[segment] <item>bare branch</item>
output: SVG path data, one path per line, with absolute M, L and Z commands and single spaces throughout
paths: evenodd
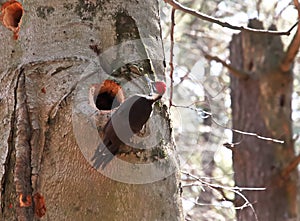
M 281 174 L 283 178 L 287 178 L 291 172 L 295 170 L 300 162 L 300 155 L 299 155 L 295 157 L 283 170 Z
M 255 211 L 253 206 L 245 196 L 240 192 L 245 191 L 263 191 L 267 189 L 265 188 L 259 188 L 239 187 L 233 187 L 225 186 L 217 184 L 207 182 L 200 178 L 190 173 L 185 171 L 181 171 L 181 173 L 186 175 L 187 176 L 192 178 L 199 182 L 199 184 L 197 184 L 201 187 L 205 187 L 203 186 L 210 188 L 219 192 L 221 192 L 224 190 L 226 190 L 234 193 L 239 196 L 244 200 L 244 204 L 242 206 L 236 207 L 234 208 L 237 209 L 242 209 L 248 207 L 250 207 L 253 212 L 254 216 L 255 214 L 255 219 L 258 221 L 258 219 Z M 205 204 L 201 204 L 197 202 L 194 202 L 195 205 L 199 205 L 202 206 Z M 193 183 L 194 187 L 196 184 L 197 183 Z
M 192 105 L 196 105 L 193 102 L 191 105 L 185 106 L 178 105 L 172 104 L 173 107 L 182 108 L 186 108 L 195 111 L 200 115 L 202 115 L 202 118 L 206 118 L 211 117 L 212 122 L 216 124 L 218 126 L 222 128 L 230 130 L 235 133 L 247 136 L 252 136 L 262 140 L 270 141 L 276 143 L 283 144 L 284 142 L 283 140 L 275 139 L 270 137 L 262 136 L 256 133 L 248 132 L 243 131 L 227 127 L 217 122 L 213 116 L 213 113 L 205 111 L 200 108 L 193 107 Z M 231 146 L 226 144 L 225 143 L 226 147 Z
M 256 5 L 257 15 L 259 18 L 260 14 L 260 8 L 262 1 L 263 0 L 257 0 Z
M 300 22 L 299 24 L 300 18 L 300 5 L 298 0 L 294 0 L 294 4 L 298 12 L 298 26 L 297 31 L 286 52 L 285 57 L 284 57 L 280 66 L 281 70 L 284 72 L 286 72 L 290 70 L 296 56 L 298 52 L 300 45 Z
M 292 2 L 291 0 L 289 4 L 288 4 L 279 11 L 275 17 L 274 15 L 274 20 L 278 20 L 278 19 L 282 14 L 292 3 Z M 273 12 L 274 10 L 274 14 L 276 10 L 279 2 L 278 0 L 275 4 L 274 8 Z
M 216 56 L 213 56 L 208 54 L 202 50 L 202 51 L 204 54 L 205 58 L 209 60 L 213 60 L 219 63 L 220 63 L 229 70 L 229 73 L 233 75 L 235 77 L 241 79 L 247 79 L 249 76 L 250 75 L 246 72 L 242 70 L 239 70 L 229 64 L 225 61 Z
M 175 8 L 173 8 L 171 14 L 171 29 L 170 38 L 171 42 L 170 51 L 170 63 L 169 61 L 170 69 L 170 81 L 171 79 L 170 92 L 169 104 L 170 108 L 172 106 L 173 90 L 173 78 L 174 66 L 173 62 L 174 52 L 173 53 L 174 47 L 174 35 L 175 17 Z
M 183 82 L 184 80 L 188 79 L 189 76 L 191 72 L 189 71 L 188 70 L 184 76 L 180 78 L 180 82 L 175 86 L 177 86 Z
M 251 32 L 259 34 L 263 34 L 282 35 L 290 35 L 291 31 L 296 26 L 294 25 L 287 31 L 280 31 L 266 30 L 254 29 L 242 26 L 237 26 L 230 24 L 231 23 L 221 21 L 213 17 L 197 11 L 184 6 L 176 1 L 174 0 L 163 0 L 167 3 L 173 7 L 173 9 L 175 9 L 180 10 L 184 12 L 192 15 L 203 20 L 217 24 L 223 27 L 224 27 L 235 30 Z M 297 24 L 299 21 L 296 22 L 296 23 Z M 293 0 L 295 1 L 297 0 Z
M 279 143 L 282 144 L 285 142 L 282 140 L 276 139 L 268 137 L 262 136 L 256 133 L 249 132 L 245 132 L 240 130 L 234 129 L 230 129 L 234 132 L 240 134 L 249 136 L 253 136 L 257 138 L 262 140 L 271 141 L 275 143 Z M 220 126 L 223 126 L 221 125 L 214 121 L 214 122 Z M 226 129 L 228 129 L 227 127 Z

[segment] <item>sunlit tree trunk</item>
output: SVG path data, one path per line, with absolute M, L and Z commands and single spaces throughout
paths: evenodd
M 97 146 L 98 130 L 100 135 L 103 127 L 111 110 L 99 111 L 94 101 L 104 80 L 108 82 L 117 82 L 123 89 L 125 99 L 131 93 L 146 93 L 146 86 L 140 86 L 141 80 L 126 86 L 126 82 L 146 73 L 152 78 L 156 75 L 163 80 L 163 57 L 159 21 L 158 1 L 124 1 L 76 0 L 60 1 L 29 0 L 20 2 L 24 5 L 15 5 L 5 12 L 11 17 L 2 17 L 3 24 L 0 28 L 1 37 L 0 52 L 0 117 L 1 203 L 1 220 L 97 220 L 167 220 L 182 220 L 179 197 L 177 164 L 166 107 L 161 104 L 156 106 L 155 111 L 165 124 L 164 130 L 155 130 L 156 136 L 160 139 L 147 155 L 130 151 L 122 155 L 123 159 L 149 165 L 153 162 L 154 166 L 145 176 L 145 171 L 137 170 L 138 166 L 131 164 L 127 167 L 132 169 L 128 171 L 109 164 L 105 173 L 93 168 L 92 155 Z M 113 49 L 109 55 L 104 53 L 115 45 L 142 38 L 137 44 L 133 43 Z M 140 60 L 131 60 L 130 66 L 126 63 L 135 52 Z M 97 123 L 86 126 L 89 121 Z M 85 112 L 94 114 L 84 116 Z M 159 58 L 153 59 L 159 53 Z

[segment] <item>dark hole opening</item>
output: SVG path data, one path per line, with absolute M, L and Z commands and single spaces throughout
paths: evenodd
M 113 95 L 107 92 L 103 92 L 98 95 L 96 99 L 96 107 L 100 110 L 110 110 L 115 108 L 119 106 L 120 105 L 120 101 Z M 115 99 L 117 100 L 114 100 Z
M 18 9 L 20 10 L 16 10 L 12 16 L 13 16 L 13 25 L 14 27 L 18 27 L 20 21 L 22 17 L 23 12 L 22 9 Z
M 251 71 L 252 70 L 254 65 L 252 60 L 251 62 L 250 60 L 250 63 L 248 65 L 248 70 Z
M 99 110 L 110 110 L 115 108 L 119 106 L 124 100 L 124 98 L 121 86 L 117 83 L 111 80 L 106 80 L 100 85 L 94 85 L 95 89 L 94 99 L 95 105 Z
M 2 7 L 2 16 L 4 26 L 12 30 L 13 31 L 17 31 L 14 29 L 17 29 L 20 25 L 22 17 L 24 12 L 21 3 L 20 3 L 16 1 L 8 1 L 10 2 L 6 2 Z
M 285 104 L 285 97 L 286 96 L 282 95 L 280 97 L 280 107 L 283 107 Z

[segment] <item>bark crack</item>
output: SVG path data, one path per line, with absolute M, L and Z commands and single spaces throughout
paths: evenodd
M 17 216 L 19 220 L 33 220 L 32 190 L 31 181 L 31 144 L 30 146 L 31 132 L 32 130 L 30 122 L 27 104 L 27 100 L 25 82 L 25 73 L 23 68 L 21 71 L 17 89 L 16 100 L 17 98 L 16 113 L 16 134 L 15 143 L 16 159 L 15 164 L 14 179 L 16 188 L 16 192 L 19 198 L 19 204 L 16 208 Z
M 13 170 L 10 168 L 14 168 L 16 158 L 15 155 L 15 138 L 16 130 L 15 126 L 16 118 L 17 103 L 18 103 L 17 95 L 17 91 L 19 86 L 19 82 L 22 71 L 18 70 L 15 71 L 20 73 L 16 73 L 16 79 L 12 81 L 15 82 L 14 89 L 13 88 L 14 94 L 14 104 L 11 116 L 11 120 L 10 131 L 8 139 L 8 149 L 5 163 L 4 164 L 4 173 L 1 182 L 1 208 L 2 216 L 5 216 L 6 211 L 10 206 L 5 204 L 11 200 L 9 196 L 10 195 L 16 195 L 16 194 L 14 186 L 10 184 L 14 182 L 14 177 Z M 12 211 L 14 213 L 13 206 L 14 202 L 11 202 L 11 213 Z

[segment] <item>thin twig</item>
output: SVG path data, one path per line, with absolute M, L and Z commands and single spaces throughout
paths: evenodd
M 288 4 L 279 11 L 275 17 L 274 15 L 274 20 L 278 20 L 278 19 L 285 10 L 290 6 L 292 1 L 291 0 L 289 4 Z M 273 10 L 275 14 L 276 9 L 278 6 L 279 1 L 277 1 L 274 6 L 274 10 Z
M 258 19 L 260 15 L 260 8 L 262 1 L 263 0 L 259 0 L 256 2 L 256 7 L 257 13 Z
M 216 56 L 214 56 L 210 55 L 202 50 L 203 54 L 204 52 L 204 57 L 209 60 L 213 60 L 219 63 L 220 63 L 229 70 L 230 74 L 231 74 L 235 77 L 241 79 L 245 79 L 249 78 L 249 73 L 246 72 L 242 70 L 239 70 L 234 67 L 230 64 L 229 64 L 225 61 Z
M 242 191 L 263 191 L 267 189 L 265 188 L 258 188 L 240 187 L 233 187 L 225 186 L 217 184 L 210 183 L 203 180 L 201 178 L 189 173 L 190 172 L 182 171 L 181 172 L 181 173 L 194 179 L 199 182 L 199 185 L 205 186 L 213 189 L 218 191 L 222 190 L 226 190 L 234 193 L 239 196 L 244 200 L 244 204 L 242 205 L 243 206 L 235 207 L 235 209 L 242 209 L 248 207 L 250 207 L 253 212 L 254 215 L 256 220 L 258 221 L 258 218 L 253 206 L 249 201 L 241 192 Z M 197 203 L 197 201 L 195 205 L 199 204 Z
M 191 72 L 189 71 L 188 70 L 184 76 L 180 78 L 180 81 L 176 86 L 180 85 L 182 82 L 188 78 Z
M 265 140 L 267 141 L 271 141 L 277 143 L 283 144 L 285 142 L 282 140 L 276 139 L 268 137 L 266 137 L 259 135 L 256 133 L 249 132 L 245 132 L 240 130 L 234 129 L 230 129 L 231 130 L 234 132 L 244 135 L 251 136 L 253 136 L 259 139 Z M 224 126 L 219 124 L 215 121 L 213 119 L 213 122 L 222 127 L 225 129 L 229 129 L 229 128 L 225 127 Z
M 199 181 L 202 185 L 206 186 L 207 185 L 211 186 L 215 188 L 221 188 L 227 190 L 247 191 L 263 191 L 267 189 L 263 187 L 235 187 L 225 186 L 218 184 L 210 183 L 206 181 L 205 181 L 199 177 L 190 173 L 186 171 L 181 171 L 181 173 L 187 175 L 189 177 L 193 178 L 195 180 Z
M 227 127 L 217 122 L 214 118 L 212 113 L 210 112 L 205 111 L 200 108 L 195 108 L 191 106 L 195 104 L 193 102 L 191 105 L 185 106 L 172 104 L 173 107 L 184 108 L 186 108 L 197 112 L 198 114 L 203 115 L 203 118 L 211 117 L 212 122 L 219 126 L 219 127 L 230 130 L 233 132 L 244 135 L 249 136 L 253 136 L 259 139 L 270 141 L 277 143 L 283 144 L 285 142 L 282 140 L 276 139 L 268 137 L 262 136 L 256 133 L 248 132 L 243 131 Z
M 174 83 L 173 79 L 174 67 L 173 61 L 174 53 L 174 35 L 175 17 L 175 11 L 176 11 L 173 7 L 171 14 L 171 29 L 170 38 L 171 42 L 170 49 L 170 63 L 169 61 L 170 69 L 170 82 L 171 80 L 170 90 L 169 107 L 173 106 L 172 105 L 173 93 L 173 83 Z
M 280 31 L 266 30 L 254 29 L 242 26 L 236 26 L 231 24 L 227 22 L 223 22 L 213 17 L 197 11 L 184 6 L 176 1 L 174 0 L 163 0 L 167 3 L 173 7 L 173 9 L 175 9 L 180 10 L 184 12 L 192 15 L 203 20 L 217 24 L 223 27 L 229 28 L 230 29 L 244 31 L 251 32 L 259 34 L 263 34 L 282 35 L 290 35 L 291 32 L 295 26 L 296 25 L 299 23 L 299 20 L 297 21 L 295 25 L 294 25 L 287 31 Z

